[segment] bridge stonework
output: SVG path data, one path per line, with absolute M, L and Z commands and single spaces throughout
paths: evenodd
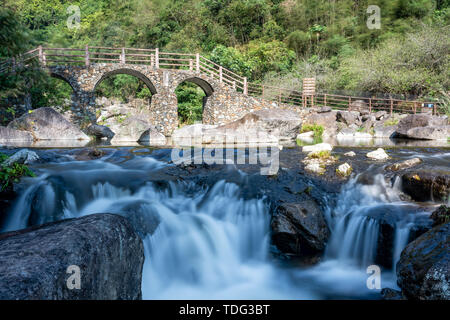
M 178 128 L 178 104 L 175 92 L 178 85 L 185 81 L 194 83 L 201 87 L 206 95 L 203 106 L 203 124 L 221 125 L 240 118 L 249 112 L 267 108 L 280 108 L 298 111 L 298 107 L 249 96 L 237 91 L 232 87 L 195 70 L 178 70 L 160 69 L 147 65 L 108 63 L 97 63 L 86 66 L 52 66 L 46 67 L 52 76 L 63 80 L 70 84 L 74 92 L 72 100 L 72 108 L 73 120 L 80 124 L 84 122 L 94 122 L 96 118 L 96 89 L 100 82 L 109 76 L 117 74 L 128 74 L 136 77 L 143 81 L 149 88 L 152 94 L 148 112 L 149 117 L 148 121 L 159 131 L 167 136 L 171 135 L 174 130 Z

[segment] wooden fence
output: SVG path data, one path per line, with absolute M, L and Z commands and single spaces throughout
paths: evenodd
M 39 46 L 39 47 L 14 58 L 4 60 L 0 62 L 0 73 L 14 72 L 18 68 L 26 67 L 37 61 L 42 66 L 61 65 L 73 65 L 88 66 L 92 63 L 115 63 L 149 65 L 157 69 L 162 68 L 176 70 L 189 70 L 202 73 L 223 83 L 244 94 L 264 98 L 281 103 L 296 105 L 300 107 L 308 104 L 306 98 L 300 91 L 248 82 L 247 78 L 241 76 L 198 54 L 166 52 L 161 52 L 157 49 L 119 48 L 92 46 L 87 46 L 81 49 L 71 48 L 51 48 Z M 402 113 L 412 113 L 431 112 L 435 114 L 443 114 L 443 106 L 440 102 L 402 100 L 390 98 L 361 97 L 322 93 L 316 93 L 310 101 L 314 101 L 314 106 L 329 106 L 334 109 L 347 110 L 358 104 L 362 104 L 372 112 L 384 110 L 391 114 L 395 112 Z

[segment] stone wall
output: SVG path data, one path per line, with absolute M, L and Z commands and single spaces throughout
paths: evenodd
M 149 88 L 152 94 L 152 98 L 148 111 L 148 119 L 159 131 L 168 136 L 178 127 L 178 104 L 175 90 L 180 83 L 187 81 L 195 83 L 201 87 L 206 94 L 203 113 L 203 124 L 222 124 L 239 119 L 246 114 L 253 111 L 270 108 L 279 108 L 299 111 L 300 107 L 270 101 L 245 95 L 227 85 L 196 71 L 184 70 L 173 70 L 157 69 L 147 65 L 125 64 L 112 64 L 101 63 L 88 66 L 55 66 L 49 67 L 50 74 L 69 83 L 74 91 L 71 112 L 71 120 L 82 126 L 96 121 L 96 101 L 95 91 L 98 84 L 106 77 L 117 74 L 129 74 L 142 80 Z

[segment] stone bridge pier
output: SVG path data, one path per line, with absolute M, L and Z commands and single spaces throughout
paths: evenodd
M 51 66 L 47 68 L 52 76 L 66 81 L 73 89 L 72 113 L 74 121 L 81 125 L 96 122 L 96 88 L 105 78 L 117 74 L 127 74 L 137 77 L 147 85 L 152 95 L 148 113 L 149 121 L 159 131 L 169 137 L 179 124 L 178 115 L 178 103 L 175 91 L 179 84 L 186 81 L 197 84 L 205 93 L 203 108 L 203 124 L 223 124 L 238 119 L 247 113 L 258 109 L 278 107 L 277 103 L 259 98 L 247 96 L 222 82 L 194 70 L 178 70 L 160 69 L 147 65 L 107 63 L 100 63 L 87 66 Z M 294 106 L 279 106 L 291 108 Z

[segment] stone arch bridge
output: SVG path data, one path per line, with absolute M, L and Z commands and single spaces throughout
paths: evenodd
M 17 57 L 0 62 L 0 73 L 13 72 L 19 67 L 37 66 L 45 68 L 52 76 L 66 81 L 73 88 L 72 109 L 80 118 L 95 121 L 96 117 L 95 92 L 96 88 L 103 79 L 116 74 L 127 74 L 137 77 L 147 85 L 152 95 L 148 111 L 149 121 L 162 133 L 169 136 L 178 126 L 178 103 L 175 91 L 179 84 L 186 81 L 195 83 L 205 92 L 202 120 L 204 124 L 223 124 L 240 118 L 252 111 L 269 108 L 289 109 L 300 112 L 302 106 L 307 106 L 310 97 L 296 90 L 251 83 L 245 78 L 198 54 L 160 52 L 158 48 L 150 49 L 95 47 L 87 46 L 81 49 L 71 48 L 45 48 L 41 46 Z M 335 109 L 365 108 L 369 113 L 382 110 L 390 112 L 412 113 L 423 112 L 423 105 L 432 105 L 434 115 L 439 113 L 440 104 L 401 100 L 390 98 L 356 97 L 319 93 L 313 95 L 314 106 L 330 106 Z
M 166 135 L 170 135 L 178 126 L 178 103 L 175 91 L 179 84 L 183 82 L 191 82 L 197 84 L 205 93 L 203 104 L 203 114 L 202 121 L 206 124 L 223 124 L 240 118 L 249 112 L 260 109 L 277 107 L 284 104 L 279 101 L 274 102 L 250 95 L 252 88 L 247 79 L 236 74 L 197 54 L 169 53 L 160 52 L 156 49 L 142 49 L 94 47 L 87 47 L 83 49 L 51 48 L 39 47 L 26 54 L 23 61 L 27 62 L 35 58 L 53 77 L 66 81 L 73 89 L 72 102 L 72 108 L 81 118 L 95 121 L 96 97 L 95 90 L 104 78 L 117 74 L 127 74 L 137 77 L 146 84 L 152 95 L 149 107 L 149 120 L 158 130 Z

